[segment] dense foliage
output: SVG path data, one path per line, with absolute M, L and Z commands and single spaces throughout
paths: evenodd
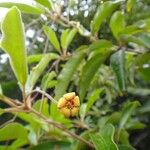
M 38 0 L 21 2 L 9 1 L 0 1 L 0 8 L 8 8 L 6 14 L 1 22 L 0 61 L 0 149 L 16 150 L 17 149 L 40 150 L 56 149 L 75 150 L 93 149 L 100 150 L 145 150 L 149 148 L 150 130 L 149 124 L 150 106 L 150 47 L 150 2 L 147 0 L 80 0 L 60 0 L 56 1 L 48 0 Z M 66 99 L 73 99 L 68 112 L 68 103 L 66 109 L 62 111 L 60 106 L 65 102 L 66 104 Z M 71 92 L 75 92 L 79 96 L 80 102 L 76 102 L 77 96 L 72 98 L 72 94 L 63 95 Z M 62 99 L 60 104 L 60 98 Z

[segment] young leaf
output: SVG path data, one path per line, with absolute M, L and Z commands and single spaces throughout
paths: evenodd
M 119 88 L 121 91 L 125 91 L 126 90 L 126 86 L 125 79 L 126 81 L 125 76 L 125 55 L 123 50 L 121 50 L 117 52 L 112 55 L 110 60 L 111 62 L 112 69 L 113 69 L 117 79 Z
M 39 15 L 44 13 L 45 12 L 44 8 L 40 6 L 41 5 L 36 3 L 36 2 L 29 4 L 30 3 L 25 3 L 19 2 L 21 3 L 15 2 L 9 2 L 5 1 L 7 2 L 0 2 L 0 7 L 11 8 L 12 6 L 16 6 L 20 11 L 24 13 L 31 14 Z
M 130 12 L 132 8 L 136 2 L 136 0 L 127 0 L 126 8 L 127 12 Z
M 10 56 L 10 62 L 13 70 L 19 82 L 23 85 L 25 85 L 27 77 L 28 69 L 27 64 L 26 53 L 25 42 L 24 27 L 22 21 L 20 12 L 17 7 L 15 7 L 15 6 L 11 8 L 6 15 L 2 23 L 2 35 L 1 46 L 4 51 Z
M 58 55 L 54 54 L 47 54 L 46 56 L 45 54 L 37 66 L 33 68 L 29 76 L 28 77 L 28 78 L 26 86 L 26 91 L 28 92 L 32 89 L 39 78 L 43 72 L 45 68 L 46 68 L 48 64 L 51 60 L 59 58 L 58 57 Z
M 61 51 L 58 39 L 57 38 L 56 33 L 49 27 L 45 25 L 43 28 L 45 33 L 46 34 L 48 38 L 51 43 L 55 48 L 57 50 L 60 52 Z
M 79 83 L 79 90 L 80 100 L 82 101 L 85 95 L 87 90 L 90 85 L 91 82 L 93 78 L 100 66 L 106 59 L 109 55 L 111 51 L 109 50 L 106 51 L 106 49 L 104 49 L 95 55 L 89 60 L 87 62 L 84 66 L 82 70 L 82 72 Z
M 114 36 L 117 40 L 119 39 L 119 35 L 120 31 L 122 31 L 125 27 L 125 21 L 124 14 L 122 12 L 118 11 L 114 13 L 111 18 L 110 23 L 110 27 L 112 32 Z
M 107 1 L 109 2 L 105 2 L 98 7 L 96 14 L 95 14 L 90 26 L 91 26 L 91 30 L 93 35 L 95 35 L 99 30 L 101 25 L 105 20 L 107 17 L 111 16 L 112 12 L 117 8 L 118 4 L 118 2 L 117 2 Z
M 94 134 L 90 134 L 91 139 L 94 144 L 96 148 L 96 150 L 118 150 L 118 148 L 113 139 L 114 138 L 114 134 L 115 130 L 114 126 L 110 125 L 112 124 L 107 124 L 105 127 L 100 130 L 100 133 Z
M 15 139 L 27 138 L 27 131 L 21 124 L 17 123 L 11 123 L 9 124 L 8 124 L 2 128 L 0 130 L 0 136 L 1 134 L 0 139 L 0 141 L 6 141 L 10 140 Z
M 68 60 L 63 69 L 58 77 L 58 82 L 55 89 L 55 99 L 58 99 L 65 93 L 69 83 L 72 77 L 80 64 L 85 55 L 85 51 L 84 50 L 88 47 L 82 47 L 79 49 L 82 49 L 82 51 L 78 51 Z
M 64 51 L 66 51 L 69 45 L 72 41 L 74 37 L 77 32 L 77 29 L 75 28 L 73 29 L 68 29 L 64 30 L 61 36 L 61 45 Z

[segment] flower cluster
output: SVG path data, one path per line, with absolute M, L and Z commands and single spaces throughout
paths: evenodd
M 64 114 L 65 117 L 73 117 L 77 115 L 79 111 L 80 101 L 78 96 L 76 96 L 75 92 L 70 92 L 72 93 L 68 93 L 64 95 L 63 96 L 63 97 L 59 99 L 57 106 L 61 113 Z

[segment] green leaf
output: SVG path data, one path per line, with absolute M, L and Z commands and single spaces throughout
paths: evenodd
M 49 84 L 54 77 L 56 77 L 56 73 L 53 71 L 45 75 L 42 79 L 41 88 L 45 91 L 49 85 Z
M 47 66 L 51 60 L 59 58 L 58 57 L 58 55 L 54 54 L 45 54 L 47 55 L 43 55 L 43 57 L 37 66 L 33 68 L 28 77 L 27 83 L 26 86 L 26 91 L 28 92 L 33 89 L 34 86 L 37 81 L 43 72 L 44 70 Z
M 0 141 L 3 141 L 15 139 L 19 139 L 26 138 L 27 136 L 27 131 L 21 124 L 17 123 L 12 123 L 8 124 L 2 128 L 0 130 L 0 136 L 1 134 L 0 139 Z
M 106 59 L 110 54 L 111 51 L 110 50 L 106 50 L 104 49 L 98 53 L 88 60 L 86 64 L 83 67 L 82 72 L 79 83 L 79 89 L 80 101 L 81 99 L 81 102 L 86 94 L 87 89 L 88 91 L 88 87 L 89 87 L 91 82 L 94 77 L 100 66 Z
M 104 90 L 100 89 L 96 89 L 96 90 L 92 92 L 87 102 L 86 112 L 88 112 L 91 108 L 95 102 L 95 101 L 99 99 L 100 95 L 100 93 Z
M 58 99 L 65 93 L 70 81 L 72 78 L 75 72 L 83 59 L 85 55 L 85 49 L 86 51 L 87 47 L 82 47 L 82 46 L 78 49 L 81 49 L 81 51 L 76 50 L 78 51 L 74 53 L 72 57 L 68 60 L 61 72 L 58 77 L 58 82 L 55 89 L 55 99 Z
M 115 128 L 110 124 L 106 125 L 102 130 L 101 128 L 100 133 L 94 134 L 90 134 L 91 139 L 94 144 L 96 148 L 96 150 L 118 150 L 117 146 L 114 141 L 113 139 L 114 137 Z
M 136 149 L 130 146 L 126 145 L 120 145 L 118 146 L 119 150 L 136 150 Z
M 42 99 L 44 100 L 39 100 L 35 102 L 37 103 L 34 103 L 33 108 L 38 111 L 39 111 L 44 115 L 48 117 L 50 117 L 49 111 L 49 107 L 48 100 L 46 99 Z
M 38 146 L 33 146 L 27 150 L 51 150 L 49 149 L 54 150 L 57 146 L 57 149 L 62 150 L 69 150 L 70 148 L 70 143 L 69 142 L 57 141 L 51 141 L 47 142 L 44 142 L 40 144 L 36 145 Z
M 125 55 L 123 50 L 120 50 L 118 51 L 112 55 L 110 60 L 111 62 L 112 69 L 113 69 L 117 79 L 119 88 L 121 91 L 125 91 L 126 90 L 126 86 L 125 79 L 126 81 L 125 76 Z
M 126 8 L 127 12 L 130 12 L 132 8 L 136 2 L 136 0 L 127 0 Z
M 40 61 L 44 55 L 48 55 L 46 54 L 34 54 L 36 55 L 31 55 L 27 57 L 27 60 L 28 64 L 36 63 Z
M 84 120 L 86 114 L 86 110 L 87 104 L 86 103 L 82 103 L 80 107 L 80 112 L 79 112 L 81 120 Z
M 46 26 L 43 26 L 44 31 L 52 45 L 54 46 L 56 50 L 58 50 L 59 53 L 61 51 L 58 39 L 57 38 L 56 33 L 49 27 L 45 25 Z
M 30 3 L 25 3 L 19 2 L 21 3 L 15 2 L 9 2 L 5 1 L 7 2 L 0 2 L 0 7 L 11 8 L 13 6 L 17 6 L 20 11 L 24 13 L 31 14 L 39 15 L 44 13 L 45 12 L 44 8 L 40 6 L 40 4 L 35 3 L 37 2 L 32 3 L 28 4 Z
M 105 2 L 98 7 L 96 14 L 95 14 L 90 26 L 91 26 L 91 30 L 93 35 L 95 35 L 99 30 L 101 25 L 105 20 L 107 17 L 111 16 L 112 12 L 117 8 L 118 4 L 118 2 L 114 2 L 108 1 L 109 2 Z
M 126 22 L 125 24 L 125 18 L 123 13 L 120 11 L 118 11 L 114 13 L 111 18 L 110 23 L 110 27 L 112 32 L 114 36 L 118 41 L 119 38 L 119 34 L 125 27 Z
M 113 47 L 111 46 L 113 46 L 111 42 L 107 40 L 101 39 L 102 40 L 98 40 L 92 43 L 89 48 L 90 48 L 91 51 L 96 51 L 96 50 L 100 51 L 102 49 L 108 49 Z
M 136 107 L 140 105 L 138 101 L 134 101 L 136 102 L 130 102 L 126 103 L 126 104 L 123 109 L 122 111 L 122 115 L 120 120 L 119 127 L 120 129 L 124 128 L 125 125 L 131 116 L 133 112 L 136 108 Z
M 66 51 L 68 47 L 72 41 L 77 32 L 77 29 L 75 28 L 71 29 L 68 29 L 64 30 L 62 34 L 61 35 L 61 45 L 64 51 Z
M 28 70 L 27 63 L 26 54 L 24 28 L 22 21 L 20 12 L 17 7 L 12 7 L 7 13 L 2 23 L 2 35 L 1 46 L 4 51 L 10 56 L 10 62 L 13 70 L 19 82 L 24 86 L 26 82 Z M 13 24 L 13 25 L 11 24 L 12 22 Z
M 130 25 L 124 28 L 120 33 L 121 34 L 126 34 L 130 35 L 145 31 L 146 32 L 150 32 L 150 19 L 149 18 L 147 19 L 140 20 L 136 22 L 132 25 Z
M 42 5 L 51 9 L 53 9 L 53 5 L 52 0 L 35 0 Z

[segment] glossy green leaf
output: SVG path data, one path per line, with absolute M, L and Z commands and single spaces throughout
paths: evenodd
M 10 62 L 13 70 L 19 82 L 24 86 L 26 82 L 28 70 L 27 64 L 26 53 L 25 42 L 24 27 L 22 21 L 20 12 L 17 7 L 12 7 L 7 13 L 2 23 L 2 35 L 1 46 L 4 51 L 10 56 Z M 13 25 L 10 24 L 13 23 Z
M 111 16 L 112 12 L 117 8 L 118 4 L 118 2 L 107 1 L 109 2 L 105 2 L 98 7 L 97 10 L 96 14 L 95 14 L 90 26 L 91 26 L 91 30 L 93 35 L 97 33 L 99 31 L 101 24 L 105 21 L 107 17 Z
M 111 62 L 112 69 L 113 69 L 117 79 L 119 88 L 121 91 L 125 91 L 126 90 L 126 86 L 125 79 L 126 81 L 125 74 L 125 54 L 123 50 L 120 50 L 118 51 L 112 55 L 110 60 Z
M 125 24 L 125 18 L 124 14 L 120 11 L 118 11 L 114 13 L 111 18 L 110 23 L 110 27 L 112 32 L 114 36 L 118 41 L 119 38 L 119 34 L 125 27 L 126 22 Z
M 38 4 L 34 2 L 35 3 L 25 3 L 19 2 L 21 3 L 15 2 L 7 2 L 7 0 L 6 1 L 0 2 L 0 7 L 11 8 L 13 6 L 17 6 L 20 11 L 24 13 L 33 14 L 39 15 L 44 13 L 45 11 L 43 7 L 42 7 Z
M 132 8 L 136 3 L 136 0 L 127 0 L 127 2 L 126 6 L 127 12 L 130 12 Z
M 131 116 L 133 112 L 136 108 L 137 107 L 140 105 L 138 101 L 133 101 L 135 102 L 130 102 L 126 103 L 122 111 L 122 115 L 120 120 L 119 127 L 120 129 L 124 128 L 124 127 Z
M 39 78 L 49 63 L 50 61 L 58 58 L 58 55 L 54 54 L 45 54 L 47 55 L 43 55 L 43 57 L 37 66 L 33 68 L 28 77 L 27 83 L 26 86 L 26 90 L 28 93 L 31 89 L 32 91 L 32 89 Z
M 114 134 L 115 130 L 114 126 L 113 126 L 110 124 L 106 125 L 102 130 L 101 128 L 100 133 L 92 134 L 90 134 L 91 139 L 93 143 L 95 146 L 96 150 L 118 150 L 118 148 L 113 139 L 114 138 Z
M 95 101 L 99 99 L 100 95 L 100 93 L 104 90 L 100 89 L 95 89 L 97 90 L 93 91 L 89 97 L 89 98 L 87 102 L 86 112 L 88 112 L 91 108 L 95 102 Z
M 77 32 L 77 29 L 75 28 L 71 29 L 68 29 L 64 30 L 62 34 L 61 35 L 61 45 L 64 51 L 66 51 L 68 47 L 72 41 Z
M 72 57 L 68 60 L 63 69 L 58 77 L 58 82 L 55 89 L 55 98 L 58 99 L 65 93 L 70 81 L 72 78 L 75 72 L 83 59 L 85 55 L 85 49 L 86 51 L 87 47 L 81 47 L 78 49 L 83 49 L 80 51 L 76 51 L 78 52 L 74 53 Z
M 54 46 L 56 50 L 60 52 L 61 51 L 58 39 L 57 38 L 56 33 L 49 27 L 45 25 L 46 26 L 43 26 L 44 31 L 52 45 Z
M 105 50 L 105 49 L 101 51 L 88 60 L 86 64 L 84 66 L 82 70 L 82 72 L 79 83 L 79 92 L 80 100 L 82 101 L 85 95 L 86 95 L 86 91 L 88 90 L 88 86 L 89 87 L 92 80 L 98 70 L 100 66 L 106 59 L 110 54 L 111 51 L 109 50 Z
M 8 140 L 17 139 L 26 138 L 27 136 L 27 131 L 21 124 L 17 123 L 12 123 L 8 124 L 2 128 L 0 130 L 0 136 L 1 134 L 0 139 L 0 141 L 4 141 Z

